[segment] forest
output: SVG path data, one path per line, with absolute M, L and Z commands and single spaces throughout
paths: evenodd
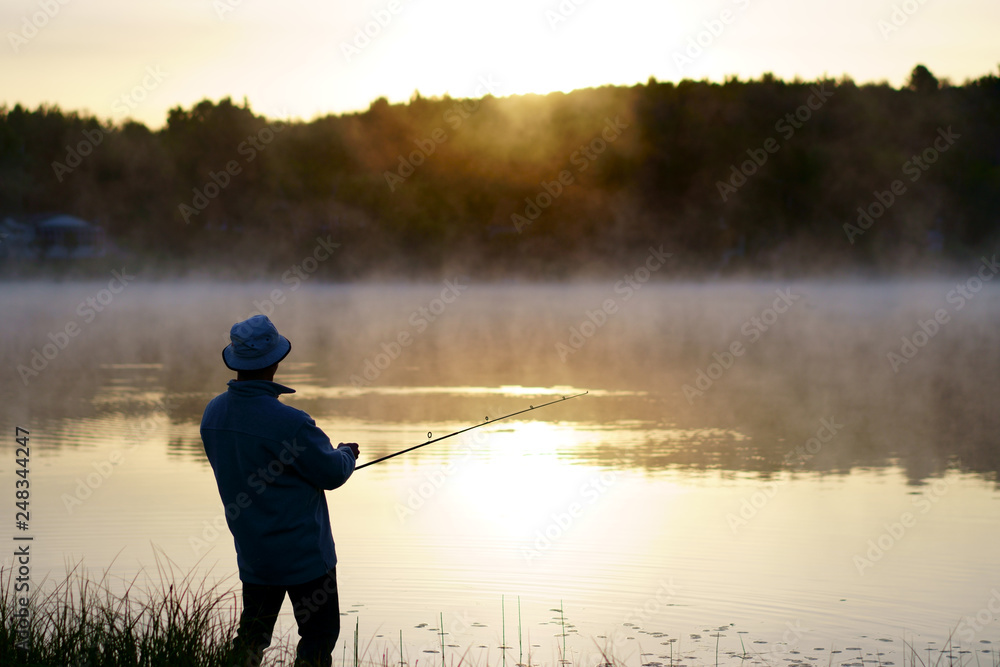
M 921 64 L 899 90 L 885 83 L 859 85 L 848 78 L 788 82 L 765 73 L 759 80 L 657 82 L 537 95 L 461 99 L 413 95 L 407 103 L 393 104 L 380 97 L 366 111 L 301 120 L 264 117 L 229 98 L 171 109 L 161 130 L 132 121 L 116 123 L 52 106 L 0 108 L 0 219 L 25 219 L 45 213 L 68 213 L 103 227 L 112 251 L 149 275 L 278 276 L 319 247 L 336 248 L 316 273 L 335 280 L 432 277 L 460 274 L 482 279 L 566 279 L 627 273 L 655 247 L 671 253 L 671 276 L 796 276 L 917 274 L 959 267 L 996 252 L 1000 226 L 1000 77 L 991 74 L 959 85 L 938 79 Z M 1 261 L 6 275 L 65 270 L 56 263 Z

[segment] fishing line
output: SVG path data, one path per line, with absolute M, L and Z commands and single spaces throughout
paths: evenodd
M 357 470 L 386 460 L 422 447 L 466 432 L 493 423 L 518 415 L 588 394 L 589 390 L 580 393 L 563 397 L 537 406 L 533 405 L 526 409 L 520 410 L 491 420 L 487 416 L 484 422 L 457 431 L 425 442 L 363 464 L 354 468 Z M 428 438 L 432 435 L 429 431 Z

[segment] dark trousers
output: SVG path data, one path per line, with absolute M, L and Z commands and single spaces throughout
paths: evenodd
M 294 667 L 331 667 L 333 650 L 340 633 L 340 614 L 335 567 L 319 578 L 302 584 L 290 586 L 253 584 L 244 581 L 242 591 L 243 609 L 234 645 L 239 667 L 259 667 L 264 650 L 270 645 L 274 626 L 286 593 L 291 599 L 300 637 Z

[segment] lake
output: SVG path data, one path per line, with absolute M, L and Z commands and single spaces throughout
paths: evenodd
M 220 361 L 231 324 L 263 309 L 294 346 L 275 379 L 297 390 L 284 401 L 309 412 L 335 442 L 360 442 L 362 462 L 522 409 L 587 390 L 582 396 L 500 421 L 358 471 L 343 488 L 327 493 L 336 543 L 344 628 L 336 656 L 358 633 L 370 659 L 383 659 L 408 663 L 440 661 L 442 630 L 446 660 L 556 664 L 563 655 L 575 664 L 597 665 L 603 648 L 627 665 L 738 663 L 900 664 L 917 656 L 996 664 L 1000 639 L 998 379 L 1000 372 L 1000 289 L 971 275 L 944 280 L 670 283 L 478 284 L 457 276 L 433 285 L 171 282 L 5 283 L 2 287 L 2 485 L 14 494 L 16 426 L 31 431 L 32 578 L 38 586 L 80 562 L 94 576 L 157 581 L 157 564 L 238 588 L 235 553 L 199 434 L 201 411 L 233 375 Z M 295 634 L 287 601 L 277 633 Z M 18 534 L 10 515 L 3 533 Z

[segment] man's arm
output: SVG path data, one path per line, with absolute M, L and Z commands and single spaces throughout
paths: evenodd
M 337 488 L 346 482 L 354 471 L 358 452 L 358 445 L 354 443 L 340 444 L 335 450 L 328 436 L 310 419 L 300 427 L 291 446 L 296 453 L 294 465 L 299 474 L 316 487 L 329 490 Z

